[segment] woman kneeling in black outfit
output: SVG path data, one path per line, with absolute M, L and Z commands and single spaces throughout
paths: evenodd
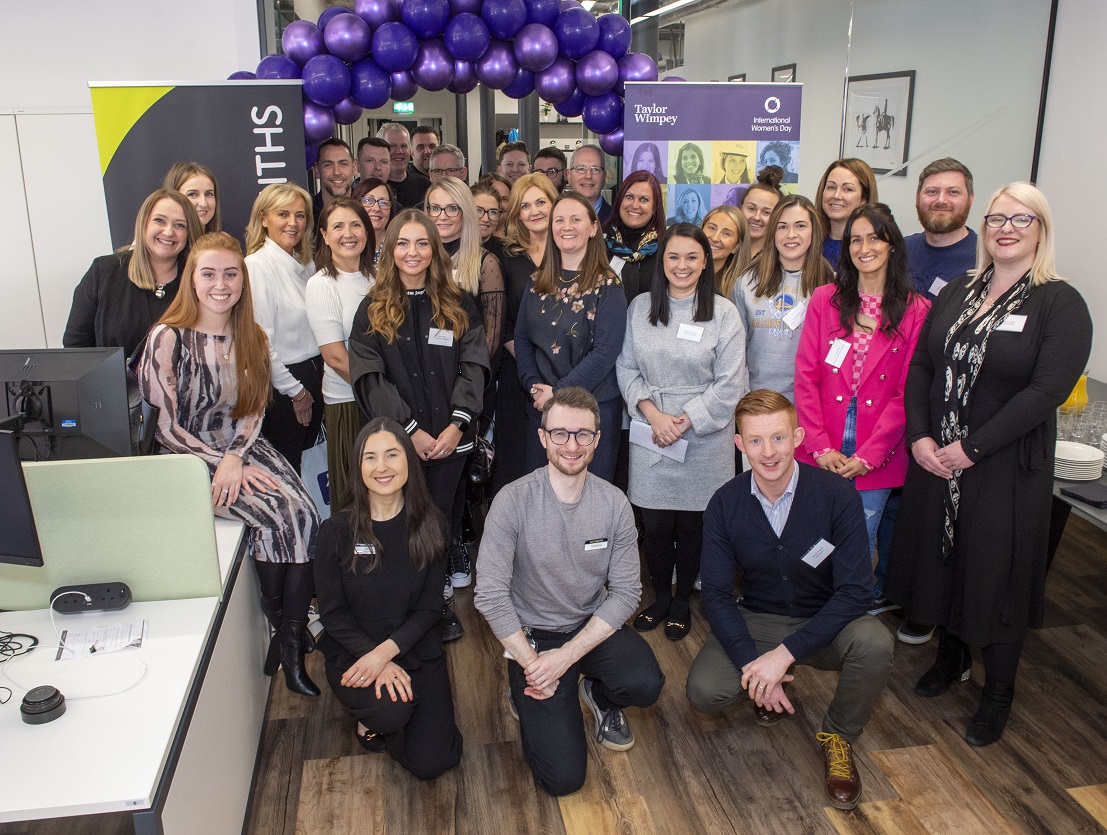
M 324 522 L 318 538 L 315 559 L 315 579 L 321 619 L 326 629 L 322 644 L 328 680 L 334 692 L 359 721 L 356 732 L 359 743 L 369 751 L 386 751 L 400 764 L 421 779 L 432 779 L 460 762 L 463 741 L 456 725 L 449 678 L 437 626 L 446 574 L 445 554 L 449 540 L 445 519 L 432 501 L 411 440 L 396 420 L 373 417 L 359 433 L 351 460 L 349 482 L 350 506 Z

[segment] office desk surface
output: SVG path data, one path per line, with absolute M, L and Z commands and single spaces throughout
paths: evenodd
M 1068 480 L 1054 479 L 1053 497 L 1070 506 L 1072 510 L 1101 529 L 1107 531 L 1107 509 L 1096 508 L 1088 504 L 1062 494 L 1061 488 L 1067 486 L 1074 486 L 1090 483 Z M 1101 401 L 1107 401 L 1107 383 L 1089 378 L 1087 382 L 1087 389 L 1090 402 Z M 1107 473 L 1103 473 L 1095 483 L 1107 486 Z M 1099 439 L 1095 439 L 1093 446 L 1099 447 Z
M 0 666 L 0 683 L 13 688 L 13 698 L 0 708 L 0 737 L 3 741 L 4 778 L 0 782 L 0 822 L 149 808 L 217 610 L 218 598 L 198 598 L 133 604 L 122 611 L 55 616 L 59 629 L 75 629 L 148 619 L 148 641 L 142 649 L 77 660 L 55 661 L 56 650 L 40 649 Z M 43 726 L 23 723 L 19 708 L 25 689 L 45 684 L 56 686 L 68 700 L 65 715 Z M 45 646 L 58 644 L 46 610 L 0 613 L 0 630 L 33 634 Z M 142 681 L 127 693 L 78 701 L 76 697 L 117 692 L 140 677 L 144 663 L 148 668 Z

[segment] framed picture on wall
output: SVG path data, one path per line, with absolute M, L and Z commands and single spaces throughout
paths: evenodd
M 746 74 L 744 73 L 728 76 L 728 82 L 746 82 Z
M 908 158 L 915 75 L 915 70 L 849 77 L 847 81 L 846 110 L 840 153 L 840 157 L 856 157 L 868 163 L 875 173 L 884 174 L 894 170 L 894 176 L 906 176 L 906 162 Z
M 796 81 L 796 63 L 785 65 L 772 68 L 771 75 L 771 82 L 777 82 L 789 83 Z

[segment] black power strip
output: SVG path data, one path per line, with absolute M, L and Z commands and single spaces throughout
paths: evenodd
M 132 599 L 130 589 L 124 582 L 90 584 L 60 587 L 51 594 L 52 608 L 57 612 L 63 614 L 116 610 L 122 609 L 129 605 Z

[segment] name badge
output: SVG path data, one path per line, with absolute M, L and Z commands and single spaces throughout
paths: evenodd
M 807 311 L 807 303 L 804 302 L 796 305 L 783 317 L 783 321 L 789 329 L 794 330 L 802 325 Z
M 679 339 L 689 340 L 697 343 L 701 341 L 704 330 L 703 326 L 695 326 L 687 323 L 679 324 L 677 335 Z
M 1027 317 L 1026 315 L 1008 314 L 995 328 L 996 331 L 1014 332 L 1023 332 Z
M 812 567 L 817 567 L 834 551 L 834 546 L 823 539 L 821 539 L 811 547 L 801 560 Z
M 946 286 L 948 282 L 940 277 L 936 277 L 929 288 L 928 293 L 934 296 L 938 296 L 941 290 Z
M 825 362 L 831 365 L 835 368 L 840 368 L 850 348 L 851 344 L 837 337 L 831 345 L 825 360 Z
M 613 256 L 610 260 L 609 265 L 615 274 L 621 277 L 622 272 L 624 267 L 627 262 L 622 258 L 618 256 Z
M 370 556 L 376 554 L 376 549 L 374 545 L 365 543 L 358 543 L 354 545 L 354 554 L 360 556 Z
M 608 538 L 599 538 L 586 541 L 584 547 L 585 552 L 590 551 L 606 549 L 608 546 Z
M 433 328 L 430 328 L 428 340 L 430 345 L 449 347 L 453 346 L 454 342 L 454 335 L 452 330 Z

